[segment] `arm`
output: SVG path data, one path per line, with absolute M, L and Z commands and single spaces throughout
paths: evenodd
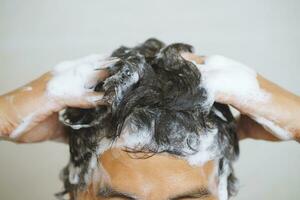
M 258 102 L 254 100 L 246 104 L 242 103 L 237 100 L 237 97 L 233 97 L 227 100 L 227 102 L 235 107 L 246 115 L 250 116 L 251 118 L 241 117 L 241 121 L 243 125 L 243 129 L 249 133 L 247 134 L 253 137 L 251 138 L 258 138 L 257 134 L 262 132 L 262 135 L 267 135 L 264 133 L 268 132 L 273 134 L 273 138 L 277 138 L 281 140 L 295 140 L 300 141 L 300 98 L 297 96 L 287 91 L 275 84 L 259 75 L 258 74 L 257 79 L 261 89 L 270 95 L 267 100 L 262 102 Z
M 256 139 L 264 139 L 273 141 L 280 140 L 292 140 L 290 139 L 300 140 L 300 98 L 259 75 L 251 69 L 242 64 L 227 58 L 221 56 L 203 57 L 199 57 L 193 54 L 183 54 L 182 56 L 187 59 L 195 62 L 202 75 L 202 79 L 203 83 L 213 99 L 221 103 L 230 104 L 241 112 L 241 116 L 238 120 L 238 130 L 241 138 L 250 137 Z
M 31 141 L 37 141 L 49 139 L 52 139 L 52 137 L 56 137 L 56 132 L 59 136 L 62 131 L 62 127 L 55 118 L 57 118 L 57 112 L 60 106 L 57 104 L 52 103 L 48 103 L 47 99 L 46 90 L 46 86 L 52 76 L 51 73 L 43 74 L 39 79 L 33 81 L 25 86 L 8 93 L 0 96 L 0 136 L 5 139 L 9 140 L 13 140 L 12 133 L 19 127 L 23 128 L 19 125 L 26 121 L 26 117 L 29 121 L 30 116 L 34 113 L 39 112 L 35 118 L 30 121 L 32 128 L 34 128 L 24 132 L 26 133 L 20 135 L 16 141 L 22 142 L 26 142 L 27 139 Z M 32 134 L 33 129 L 40 129 L 44 129 L 44 131 L 37 134 Z
M 72 107 L 89 108 L 93 107 L 99 104 L 105 105 L 106 103 L 103 97 L 103 93 L 94 92 L 94 88 L 97 84 L 99 80 L 103 80 L 110 74 L 104 69 L 118 60 L 114 59 L 107 59 L 100 56 L 92 56 L 74 61 L 70 61 L 60 64 L 51 72 L 45 74 L 28 84 L 16 90 L 0 96 L 0 138 L 17 142 L 35 142 L 49 140 L 66 140 L 63 126 L 58 119 L 58 112 L 68 106 Z

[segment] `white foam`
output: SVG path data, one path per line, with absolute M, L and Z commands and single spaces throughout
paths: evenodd
M 10 138 L 16 138 L 18 137 L 26 131 L 33 121 L 36 116 L 36 113 L 33 113 L 24 118 L 18 127 L 10 134 Z
M 142 129 L 142 130 L 132 123 L 130 116 L 129 118 L 125 119 L 127 120 L 123 123 L 127 125 L 122 129 L 120 136 L 120 137 L 117 141 L 116 146 L 119 147 L 124 147 L 133 148 L 131 149 L 142 147 L 147 144 L 149 144 L 151 143 L 154 132 L 152 132 L 154 129 L 154 121 L 151 122 L 151 127 L 148 129 Z
M 97 166 L 98 168 L 98 156 L 95 154 L 93 154 L 91 158 L 89 163 L 88 170 L 84 175 L 84 179 L 85 183 L 89 183 L 92 179 L 92 173 L 96 168 Z
M 95 123 L 85 124 L 72 124 L 70 120 L 69 119 L 65 119 L 64 116 L 66 112 L 66 109 L 64 109 L 60 111 L 59 114 L 59 121 L 63 123 L 65 125 L 70 127 L 75 130 L 78 130 L 82 128 L 88 128 L 93 126 L 94 124 Z
M 207 57 L 205 64 L 196 64 L 198 68 L 202 75 L 202 86 L 206 89 L 208 93 L 209 101 L 212 102 L 215 100 L 216 94 L 221 93 L 225 94 L 229 96 L 233 96 L 238 97 L 237 101 L 238 100 L 242 103 L 246 103 L 250 101 L 266 101 L 269 96 L 266 92 L 261 89 L 257 80 L 257 73 L 253 70 L 245 65 L 231 59 L 230 59 L 223 56 L 216 55 Z
M 288 130 L 284 130 L 286 129 L 280 127 L 273 122 L 269 120 L 262 117 L 256 116 L 251 117 L 257 122 L 260 124 L 268 131 L 278 138 L 282 140 L 291 140 L 292 138 L 292 132 L 291 134 Z
M 219 200 L 228 200 L 228 176 L 230 175 L 231 171 L 229 167 L 229 165 L 228 163 L 224 163 L 223 168 L 222 174 L 219 177 L 218 190 L 218 194 Z
M 96 154 L 99 155 L 103 154 L 104 152 L 113 146 L 113 142 L 112 140 L 105 137 L 100 140 L 102 141 L 100 141 L 96 151 Z
M 185 158 L 189 163 L 191 165 L 202 165 L 211 160 L 214 159 L 218 158 L 220 154 L 220 150 L 217 148 L 216 147 L 216 137 L 218 133 L 218 130 L 216 129 L 212 129 L 212 130 L 207 132 L 199 135 L 201 144 L 199 145 L 200 149 L 194 154 L 189 156 L 186 156 Z
M 53 72 L 52 70 L 53 78 L 48 82 L 47 89 L 49 96 L 60 97 L 80 97 L 87 92 L 92 92 L 98 80 L 97 77 L 98 70 L 105 68 L 117 61 L 117 59 L 109 59 L 102 55 L 93 55 L 72 61 L 66 61 L 61 63 L 54 67 Z
M 115 101 L 120 102 L 124 95 L 123 92 L 128 90 L 126 89 L 130 87 L 134 84 L 138 82 L 139 78 L 139 76 L 137 72 L 133 73 L 131 77 L 123 84 L 122 85 L 118 85 L 118 89 L 116 90 Z
M 227 121 L 227 120 L 223 114 L 218 110 L 217 109 L 213 109 L 213 111 L 216 115 L 222 119 L 222 120 Z
M 212 193 L 213 195 L 218 196 L 219 192 L 218 191 L 218 182 L 215 180 L 218 180 L 219 165 L 219 161 L 217 160 L 212 163 L 214 163 L 213 170 L 209 177 L 208 178 L 208 185 L 209 189 Z
M 109 184 L 111 183 L 111 179 L 109 174 L 102 164 L 100 163 L 102 162 L 99 162 L 98 167 L 93 171 L 92 178 L 92 182 L 97 183 L 99 184 L 94 184 L 95 187 L 94 188 L 96 192 L 98 192 L 99 186 L 101 186 L 99 187 L 106 185 L 104 184 Z
M 79 175 L 81 171 L 81 168 L 79 167 L 75 167 L 71 162 L 69 165 L 69 182 L 72 184 L 78 184 L 79 182 Z

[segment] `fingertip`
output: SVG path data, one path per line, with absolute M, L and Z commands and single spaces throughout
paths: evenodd
M 182 54 L 181 52 L 181 55 L 184 59 L 192 62 L 196 62 L 196 64 L 204 64 L 205 58 L 207 57 L 203 56 L 199 56 L 195 54 L 187 52 L 183 52 Z
M 100 70 L 110 67 L 115 64 L 119 61 L 120 61 L 120 58 L 114 57 L 109 57 L 105 59 L 106 60 L 101 61 L 101 65 L 98 67 L 94 69 L 96 70 Z
M 192 53 L 188 52 L 182 52 L 181 55 L 184 59 L 189 60 L 191 60 L 191 55 L 194 55 Z
M 106 98 L 104 98 L 104 93 L 100 92 L 92 92 L 94 93 L 90 93 L 87 97 L 86 95 L 85 100 L 89 103 L 94 106 L 101 105 L 107 105 L 109 104 Z
M 85 89 L 89 89 L 90 90 L 95 88 L 99 83 L 103 81 L 110 76 L 110 74 L 108 70 L 106 69 L 103 69 L 99 70 L 95 71 L 95 72 L 89 79 L 85 84 L 84 87 Z
M 97 73 L 97 77 L 100 78 L 98 79 L 102 81 L 109 77 L 110 75 L 109 71 L 107 69 L 106 69 L 99 70 L 99 73 Z

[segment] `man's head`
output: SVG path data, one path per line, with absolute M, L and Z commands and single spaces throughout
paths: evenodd
M 70 149 L 71 157 L 69 165 L 65 169 L 63 175 L 66 191 L 71 193 L 73 199 L 83 199 L 87 195 L 91 199 L 135 199 L 188 199 L 201 199 L 200 195 L 209 199 L 220 199 L 224 200 L 234 192 L 234 180 L 232 164 L 238 153 L 238 145 L 233 118 L 227 106 L 212 102 L 207 96 L 206 90 L 201 84 L 201 75 L 194 64 L 182 58 L 180 53 L 192 51 L 192 46 L 184 44 L 174 44 L 167 46 L 155 39 L 151 39 L 140 45 L 133 48 L 122 47 L 113 52 L 112 56 L 120 58 L 120 62 L 108 69 L 111 75 L 104 83 L 99 83 L 95 91 L 105 91 L 106 97 L 111 103 L 111 107 L 101 107 L 86 110 L 70 108 L 63 112 L 61 118 L 64 123 L 70 127 Z

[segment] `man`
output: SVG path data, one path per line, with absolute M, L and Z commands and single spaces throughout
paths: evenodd
M 204 199 L 227 199 L 228 191 L 228 187 L 223 185 L 218 171 L 221 165 L 213 158 L 208 159 L 200 165 L 195 166 L 188 162 L 183 160 L 184 156 L 174 158 L 170 152 L 152 155 L 150 150 L 150 157 L 146 159 L 135 159 L 138 158 L 144 158 L 146 152 L 142 151 L 140 156 L 138 152 L 123 152 L 124 149 L 117 146 L 99 155 L 100 167 L 94 169 L 92 178 L 97 180 L 90 182 L 87 191 L 82 190 L 77 193 L 77 197 L 83 199 L 173 199 Z M 299 119 L 299 98 L 294 95 L 289 93 L 258 76 L 252 71 L 240 64 L 223 57 L 214 57 L 212 58 L 204 58 L 205 65 L 197 65 L 202 74 L 204 83 L 211 92 L 208 96 L 221 102 L 231 104 L 263 125 L 276 137 L 272 136 L 261 126 L 254 121 L 247 117 L 242 116 L 238 126 L 238 131 L 244 136 L 251 136 L 256 138 L 277 139 L 286 139 L 299 138 L 299 128 L 294 119 Z M 39 124 L 61 126 L 57 122 L 57 117 L 51 116 L 67 105 L 73 106 L 69 97 L 63 89 L 63 92 L 52 93 L 48 91 L 54 99 L 54 106 L 45 107 L 44 111 L 36 112 L 36 114 L 27 118 L 26 129 L 19 128 L 17 123 L 12 116 L 9 124 L 13 127 L 5 132 L 9 135 L 18 135 L 19 141 L 25 141 L 38 135 L 36 131 L 32 132 L 32 130 L 42 126 Z M 243 75 L 243 79 L 238 79 L 238 84 L 243 85 L 244 90 L 250 93 L 243 93 L 234 82 L 230 73 Z M 270 110 L 281 111 L 281 105 L 286 105 L 285 110 L 291 111 L 286 115 L 276 116 L 276 112 L 270 114 Z M 6 108 L 11 108 L 12 104 L 24 109 L 24 105 L 14 104 L 7 97 L 2 101 Z M 196 57 L 192 54 L 186 53 L 182 56 L 186 58 L 195 60 L 201 64 L 203 64 L 203 58 Z M 18 96 L 20 93 L 24 97 L 29 96 L 24 90 L 12 94 Z M 75 173 L 68 178 L 75 183 L 78 181 Z M 4 111 L 3 125 L 7 124 L 7 115 Z M 50 87 L 47 78 L 45 83 L 40 85 L 44 86 L 48 84 L 48 90 Z M 263 89 L 273 98 L 271 98 L 260 90 Z M 87 94 L 82 92 L 78 95 L 81 97 Z M 222 83 L 226 83 L 227 88 L 222 87 Z M 56 78 L 50 85 L 55 85 Z M 53 137 L 49 130 L 47 135 Z M 37 90 L 43 93 L 44 88 Z M 100 177 L 95 176 L 98 170 Z M 2 130 L 6 130 L 8 126 L 4 126 Z M 132 175 L 131 183 L 128 175 Z M 231 177 L 229 172 L 225 177 Z M 218 154 L 219 158 L 225 155 Z M 67 69 L 72 70 L 73 65 Z M 163 182 L 163 184 L 158 184 L 158 181 Z M 172 145 L 176 148 L 176 142 Z M 66 73 L 63 69 L 61 73 Z M 222 119 L 222 114 L 218 116 Z M 183 152 L 175 151 L 179 154 Z M 28 124 L 34 124 L 29 127 Z M 63 98 L 68 100 L 60 100 Z M 267 109 L 259 109 L 262 107 Z M 259 133 L 256 135 L 251 133 Z

